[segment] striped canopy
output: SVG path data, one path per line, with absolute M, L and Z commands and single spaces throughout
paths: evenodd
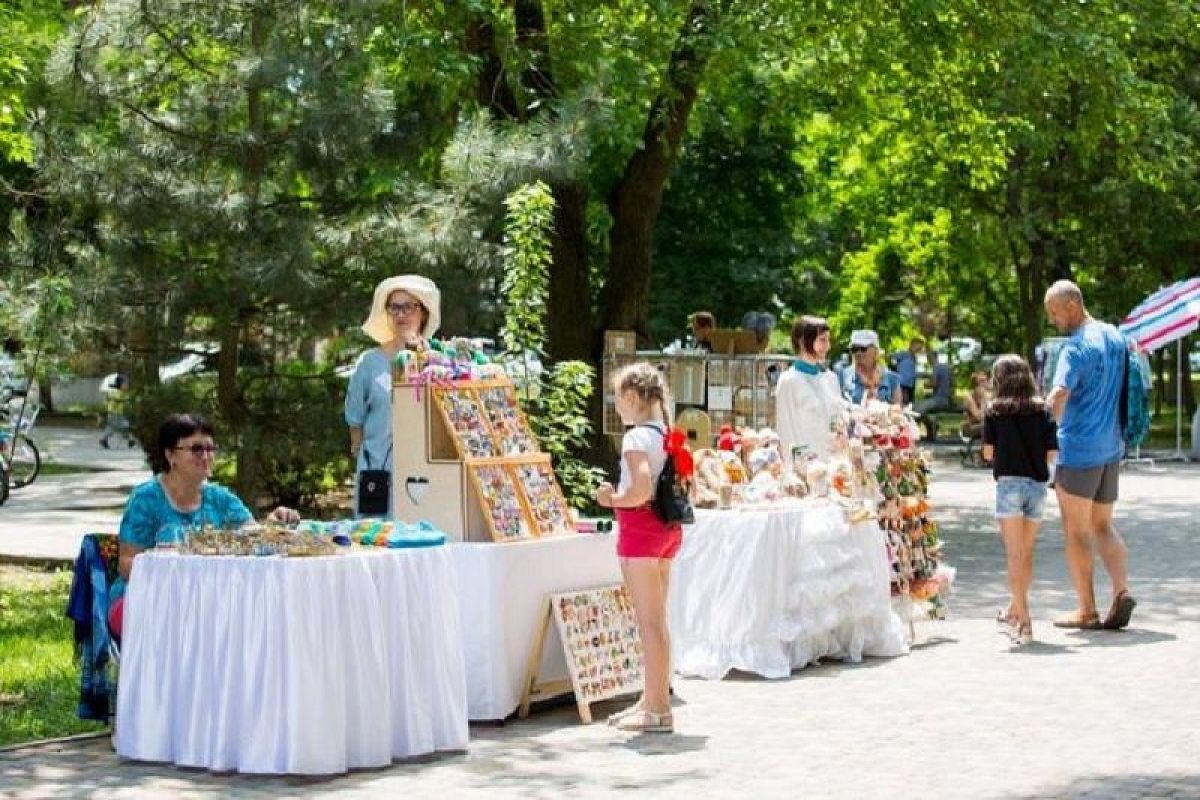
M 1176 283 L 1156 291 L 1134 309 L 1119 327 L 1122 332 L 1137 342 L 1138 346 L 1147 351 L 1153 351 L 1200 328 L 1200 277 Z

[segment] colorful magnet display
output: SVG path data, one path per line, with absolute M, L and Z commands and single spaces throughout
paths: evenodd
M 517 405 L 515 393 L 509 388 L 494 387 L 480 390 L 480 398 L 483 406 L 486 410 L 492 430 L 499 446 L 500 454 L 506 456 L 533 454 L 538 452 L 538 445 Z
M 521 464 L 517 469 L 519 481 L 525 494 L 529 508 L 533 515 L 539 537 L 573 532 L 573 523 L 565 499 L 554 477 L 550 463 Z
M 553 596 L 551 600 L 553 614 L 568 657 L 568 665 L 578 698 L 587 703 L 642 690 L 644 680 L 642 648 L 630 599 L 624 586 L 618 585 Z
M 440 390 L 435 393 L 441 406 L 445 412 L 459 445 L 463 449 L 462 456 L 466 458 L 488 458 L 500 455 L 484 417 L 484 414 L 474 394 L 468 391 Z
M 480 492 L 483 507 L 490 518 L 494 534 L 498 540 L 523 538 L 532 536 L 528 521 L 521 507 L 518 492 L 509 473 L 503 465 L 477 465 L 473 467 Z

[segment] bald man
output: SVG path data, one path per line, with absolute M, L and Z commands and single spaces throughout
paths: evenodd
M 1054 481 L 1064 529 L 1066 562 L 1079 599 L 1075 613 L 1054 622 L 1057 627 L 1091 629 L 1120 629 L 1127 626 L 1136 603 L 1128 591 L 1127 548 L 1113 525 L 1113 510 L 1118 496 L 1119 468 L 1123 450 L 1119 412 L 1126 354 L 1125 341 L 1113 325 L 1096 320 L 1088 313 L 1078 285 L 1062 279 L 1047 289 L 1044 307 L 1053 326 L 1070 337 L 1059 352 L 1053 387 L 1046 399 L 1058 423 L 1059 456 Z M 1102 621 L 1097 611 L 1093 579 L 1093 549 L 1098 550 L 1113 585 L 1114 596 L 1109 611 Z

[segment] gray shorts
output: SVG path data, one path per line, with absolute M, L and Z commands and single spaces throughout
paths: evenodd
M 1118 498 L 1119 470 L 1120 460 L 1103 465 L 1087 468 L 1075 468 L 1064 466 L 1057 467 L 1055 475 L 1055 484 L 1068 494 L 1102 504 L 1113 504 Z

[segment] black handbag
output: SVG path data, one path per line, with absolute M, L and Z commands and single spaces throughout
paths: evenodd
M 372 462 L 369 452 L 364 445 L 364 452 L 367 468 L 358 473 L 358 506 L 357 511 L 360 516 L 384 516 L 388 515 L 391 483 L 391 474 L 389 470 L 371 468 Z M 392 453 L 389 445 L 388 456 Z M 387 456 L 382 463 L 386 464 Z

